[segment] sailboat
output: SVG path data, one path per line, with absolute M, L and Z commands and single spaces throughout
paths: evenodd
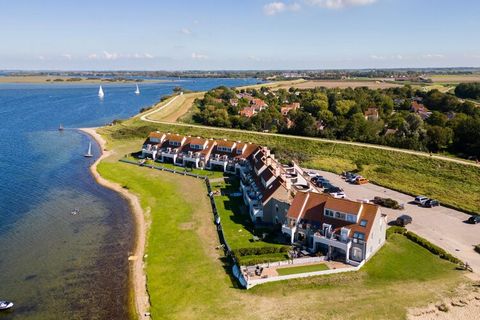
M 89 145 L 87 153 L 83 156 L 86 157 L 93 157 L 92 150 L 91 151 L 92 145 L 90 141 L 89 144 Z
M 64 129 L 63 125 L 61 123 L 58 129 L 59 131 L 63 131 Z
M 98 93 L 99 98 L 103 99 L 104 97 L 104 92 L 102 86 L 100 85 Z
M 140 91 L 137 83 L 136 85 L 136 89 L 135 93 L 136 95 L 140 95 Z

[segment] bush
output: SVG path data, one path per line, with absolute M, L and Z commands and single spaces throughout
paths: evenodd
M 387 208 L 398 209 L 400 209 L 400 205 L 399 205 L 398 201 L 394 200 L 395 199 L 387 198 L 376 197 L 375 196 L 374 203 Z
M 276 247 L 270 246 L 264 246 L 266 247 L 261 247 L 241 248 L 233 250 L 232 251 L 233 253 L 237 258 L 245 256 L 251 256 L 268 254 L 281 253 L 285 253 L 289 251 L 290 247 L 286 246 L 280 246 Z
M 264 255 L 256 256 L 258 255 L 249 256 L 245 256 L 237 258 L 237 261 L 239 265 L 248 266 L 266 263 L 272 262 L 283 261 L 289 259 L 288 255 L 285 253 L 275 253 L 277 254 Z
M 475 246 L 475 251 L 478 253 L 480 253 L 480 244 L 479 244 Z
M 408 231 L 404 232 L 406 233 L 403 233 L 408 239 L 418 244 L 426 249 L 432 253 L 439 256 L 441 258 L 457 264 L 462 262 L 462 261 L 447 252 L 443 249 L 433 244 L 427 240 L 419 236 L 412 232 Z
M 390 238 L 392 234 L 400 234 L 404 235 L 407 231 L 406 228 L 399 226 L 392 226 L 386 230 L 387 239 Z

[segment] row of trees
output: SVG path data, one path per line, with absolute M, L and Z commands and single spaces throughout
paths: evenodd
M 428 92 L 414 91 L 410 86 L 377 90 L 365 88 L 331 89 L 320 88 L 304 90 L 289 89 L 272 92 L 266 88 L 247 90 L 252 96 L 262 99 L 270 106 L 250 118 L 239 115 L 240 110 L 249 105 L 249 100 L 244 98 L 238 100 L 238 106 L 233 106 L 229 99 L 236 99 L 237 92 L 229 88 L 220 87 L 208 92 L 204 98 L 196 101 L 197 111 L 193 117 L 194 121 L 207 125 L 248 130 L 278 132 L 304 136 L 314 136 L 332 139 L 338 139 L 388 145 L 402 148 L 434 152 L 448 151 L 467 157 L 480 157 L 480 109 L 470 102 L 463 102 L 454 96 L 434 90 Z M 412 98 L 420 101 L 431 111 L 431 115 L 424 120 L 417 114 L 411 111 Z M 286 117 L 279 112 L 284 104 L 298 102 L 302 105 L 299 110 L 290 111 Z M 364 112 L 369 108 L 377 108 L 379 116 L 376 120 L 366 119 Z

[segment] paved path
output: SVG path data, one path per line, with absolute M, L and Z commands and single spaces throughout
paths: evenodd
M 473 225 L 463 222 L 471 216 L 459 211 L 440 206 L 435 208 L 424 208 L 408 202 L 413 201 L 413 197 L 405 194 L 372 184 L 361 185 L 361 186 L 347 183 L 338 175 L 333 173 L 316 170 L 306 170 L 309 171 L 314 171 L 325 177 L 335 185 L 343 189 L 349 199 L 356 200 L 367 199 L 372 200 L 375 196 L 388 197 L 405 204 L 405 210 L 396 210 L 385 208 L 381 209 L 388 217 L 388 221 L 395 220 L 400 214 L 407 214 L 413 217 L 413 222 L 407 228 L 437 245 L 471 265 L 475 272 L 480 275 L 480 255 L 474 251 L 473 246 L 480 243 L 480 224 Z
M 370 148 L 392 151 L 415 155 L 430 158 L 473 166 L 480 167 L 480 163 L 476 163 L 472 161 L 464 160 L 459 158 L 449 157 L 411 150 L 401 149 L 385 146 L 338 140 L 333 140 L 311 137 L 295 136 L 283 134 L 271 133 L 265 132 L 247 131 L 248 133 L 269 136 L 274 136 L 297 139 L 316 141 L 327 143 L 339 144 L 356 146 Z M 176 96 L 164 105 L 149 112 L 141 116 L 140 119 L 147 122 L 163 124 L 186 127 L 191 127 L 232 132 L 245 133 L 245 130 L 225 128 L 214 127 L 184 123 L 172 122 L 149 119 L 151 115 L 162 110 L 170 105 L 179 96 Z

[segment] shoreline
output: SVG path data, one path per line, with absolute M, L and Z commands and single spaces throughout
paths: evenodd
M 101 152 L 101 156 L 90 166 L 90 171 L 97 183 L 120 194 L 123 198 L 127 200 L 134 218 L 135 228 L 135 241 L 133 255 L 127 258 L 131 263 L 131 276 L 130 283 L 133 290 L 134 298 L 135 310 L 138 319 L 149 319 L 149 311 L 150 305 L 149 296 L 146 283 L 146 275 L 144 269 L 144 259 L 146 244 L 147 224 L 145 220 L 145 216 L 138 197 L 119 185 L 103 178 L 97 171 L 97 166 L 102 160 L 111 155 L 111 151 L 105 150 L 106 142 L 96 131 L 97 128 L 79 128 L 79 130 L 92 138 L 99 145 Z
M 117 80 L 110 81 L 106 78 L 90 79 L 82 77 L 78 77 L 58 76 L 0 76 L 0 84 L 42 84 L 79 85 L 90 85 L 94 84 L 105 85 L 137 84 L 165 83 L 173 81 L 169 79 L 142 79 L 142 81 L 136 81 L 135 79 Z M 81 80 L 70 81 L 68 79 L 79 79 Z M 60 79 L 59 81 L 55 81 L 55 79 Z

